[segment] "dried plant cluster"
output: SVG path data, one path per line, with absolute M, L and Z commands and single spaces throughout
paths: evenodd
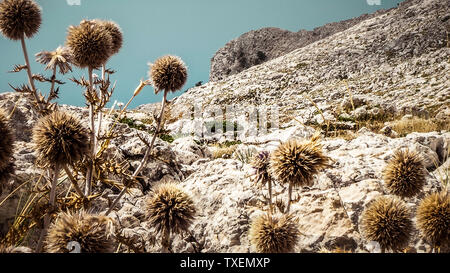
M 40 162 L 45 166 L 53 166 L 58 163 L 63 165 L 72 164 L 81 159 L 82 156 L 85 155 L 89 147 L 87 130 L 86 130 L 78 119 L 64 112 L 57 111 L 40 119 L 35 127 L 33 131 L 33 140 L 35 144 L 35 149 L 38 153 L 39 162 Z
M 423 237 L 435 247 L 446 247 L 450 246 L 450 194 L 446 191 L 439 192 L 430 194 L 423 199 L 420 204 L 417 211 L 417 225 Z
M 412 197 L 418 194 L 422 189 L 426 181 L 426 171 L 422 156 L 416 151 L 410 151 L 408 148 L 403 150 L 397 150 L 389 162 L 384 171 L 384 179 L 386 186 L 392 194 L 406 198 Z
M 0 3 L 0 30 L 4 36 L 12 40 L 19 40 L 26 36 L 27 38 L 31 38 L 37 33 L 42 21 L 41 16 L 40 8 L 33 0 L 5 0 Z
M 405 203 L 399 199 L 382 196 L 373 201 L 364 211 L 362 215 L 361 226 L 363 232 L 367 240 L 379 242 L 383 252 L 389 250 L 397 251 L 405 247 L 409 241 L 413 226 L 410 213 Z
M 0 109 L 0 167 L 0 194 L 2 190 L 2 185 L 9 180 L 10 176 L 14 173 L 13 152 L 14 136 L 10 127 L 8 121 L 6 114 L 4 110 Z
M 299 233 L 297 225 L 294 220 L 292 215 L 272 216 L 267 214 L 263 214 L 255 219 L 252 223 L 249 231 L 249 235 L 251 242 L 259 253 L 287 253 L 293 251 L 298 239 Z
M 61 213 L 55 223 L 50 227 L 46 241 L 46 251 L 52 253 L 66 253 L 71 251 L 68 248 L 70 242 L 75 242 L 79 243 L 81 253 L 110 253 L 114 251 L 115 242 L 113 238 L 114 230 L 114 223 L 112 219 L 108 217 L 89 214 L 83 211 L 80 211 L 76 213 Z

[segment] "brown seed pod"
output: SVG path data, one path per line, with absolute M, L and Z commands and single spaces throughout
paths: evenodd
M 184 231 L 187 231 L 190 226 L 191 225 L 196 213 L 196 208 L 190 196 L 181 190 L 173 183 L 162 183 L 164 184 L 157 185 L 148 198 L 146 202 L 147 207 L 146 210 L 146 215 L 151 225 L 155 227 L 158 232 L 163 233 L 167 231 L 179 234 Z
M 421 191 L 426 181 L 426 170 L 424 164 L 423 159 L 419 153 L 415 151 L 411 151 L 408 149 L 396 151 L 386 167 L 383 173 L 385 184 L 391 193 L 401 197 L 405 197 L 406 198 L 415 196 Z
M 112 44 L 111 55 L 116 54 L 118 53 L 122 46 L 123 42 L 123 35 L 119 25 L 112 21 L 100 21 L 101 26 L 106 29 L 106 30 L 111 36 L 112 40 Z
M 69 50 L 65 47 L 60 46 L 52 52 L 47 51 L 43 51 L 36 54 L 36 61 L 42 64 L 46 64 L 46 70 L 51 69 L 58 67 L 61 74 L 65 74 L 70 71 L 72 71 L 71 65 L 72 61 L 72 56 Z
M 46 166 L 53 166 L 57 163 L 62 164 L 71 164 L 79 159 L 88 152 L 89 145 L 87 129 L 84 128 L 78 119 L 64 112 L 56 111 L 41 118 L 38 122 L 33 130 L 33 140 L 38 156 L 38 162 Z
M 250 241 L 259 253 L 287 253 L 293 251 L 299 235 L 299 231 L 297 226 L 293 219 L 292 215 L 275 216 L 271 216 L 267 214 L 264 214 L 255 219 L 252 223 L 249 232 Z
M 92 68 L 97 68 L 104 64 L 112 54 L 112 49 L 113 45 L 112 38 L 109 32 L 99 24 L 97 20 L 83 20 L 79 26 L 69 26 L 68 33 L 66 40 L 66 44 L 71 51 L 73 58 L 75 64 L 81 68 L 89 67 Z
M 79 245 L 81 253 L 109 253 L 114 252 L 114 248 L 115 244 L 113 239 L 114 227 L 114 222 L 110 217 L 89 214 L 83 211 L 80 211 L 75 213 L 61 213 L 55 223 L 50 226 L 45 242 L 46 244 L 46 251 L 52 253 L 65 253 L 70 252 L 70 243 Z
M 446 191 L 435 193 L 433 193 L 424 198 L 419 205 L 417 212 L 417 224 L 422 236 L 432 244 L 437 247 L 448 246 L 450 245 L 450 194 Z
M 23 36 L 30 38 L 37 33 L 42 21 L 40 7 L 34 1 L 30 0 L 5 0 L 0 3 L 0 30 L 4 36 L 12 40 L 20 40 Z
M 413 226 L 407 206 L 404 202 L 396 198 L 381 196 L 372 202 L 364 211 L 362 215 L 361 227 L 364 235 L 368 241 L 377 241 L 383 249 L 400 250 L 408 244 Z
M 159 91 L 164 90 L 167 92 L 174 92 L 182 88 L 182 86 L 186 83 L 187 79 L 187 70 L 186 66 L 180 57 L 168 55 L 160 58 L 155 61 L 155 63 L 150 65 L 150 70 L 149 75 L 155 89 L 156 95 Z
M 322 169 L 328 166 L 329 158 L 323 154 L 321 145 L 318 139 L 315 138 L 311 140 L 301 142 L 295 139 L 291 139 L 281 144 L 271 155 L 271 173 L 279 182 L 287 184 L 292 183 L 293 187 L 302 186 L 308 186 L 312 185 L 314 176 Z

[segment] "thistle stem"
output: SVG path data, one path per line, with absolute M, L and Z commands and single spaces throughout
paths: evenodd
M 78 194 L 79 195 L 84 198 L 85 197 L 77 182 L 72 175 L 72 174 L 67 165 L 65 164 L 63 168 L 71 181 L 72 184 L 74 188 Z
M 24 35 L 22 35 L 21 40 L 21 44 L 24 56 L 25 62 L 27 67 L 26 69 L 30 86 L 32 89 L 32 93 L 36 101 L 36 104 L 39 111 L 40 113 L 42 110 L 42 108 L 40 100 L 37 94 L 37 90 L 34 84 L 34 80 L 32 76 L 30 63 L 29 60 L 27 49 L 26 47 Z
M 270 177 L 269 176 L 268 183 L 269 199 L 269 213 L 271 216 L 273 211 L 272 200 L 272 182 Z
M 50 93 L 51 95 L 54 91 L 56 76 L 56 64 L 53 68 L 53 74 L 51 80 L 52 80 L 51 85 Z
M 97 126 L 98 126 L 97 130 L 96 139 L 96 146 L 98 145 L 99 140 L 101 132 L 102 119 L 103 113 L 102 115 L 102 111 L 99 111 L 98 116 L 98 122 Z M 106 80 L 105 79 L 105 64 L 103 64 L 102 67 L 102 81 Z M 95 151 L 97 150 L 97 146 L 96 148 L 95 146 Z M 99 92 L 101 92 L 100 90 Z
M 89 196 L 91 194 L 92 186 L 93 168 L 95 153 L 95 133 L 94 112 L 94 106 L 93 102 L 90 102 L 89 109 L 90 130 L 90 144 L 91 150 L 90 155 L 92 158 L 92 164 L 88 167 L 86 175 L 85 196 Z M 88 68 L 89 78 L 89 92 L 93 92 L 93 84 L 92 73 L 93 69 L 90 67 Z
M 288 203 L 287 207 L 286 214 L 289 214 L 290 210 L 290 208 L 292 197 L 291 199 L 292 193 L 292 183 L 289 183 L 288 194 Z
M 164 228 L 164 232 L 162 236 L 162 253 L 170 253 L 170 230 L 166 228 L 165 230 Z
M 164 110 L 166 103 L 167 96 L 167 92 L 165 91 L 163 97 L 161 111 L 158 120 L 157 127 L 155 131 L 151 142 L 145 153 L 144 157 L 140 163 L 138 167 L 133 174 L 132 178 L 135 179 L 139 174 L 147 162 L 153 148 L 156 138 L 159 133 L 161 125 L 163 118 Z M 125 193 L 127 189 L 127 186 L 125 186 L 120 193 L 116 198 L 108 210 L 105 215 L 109 215 L 117 204 L 121 198 Z
M 55 205 L 56 201 L 56 190 L 57 182 L 59 177 L 60 165 L 59 163 L 56 163 L 54 170 L 53 178 L 50 191 L 50 195 L 49 200 L 50 210 L 44 217 L 44 225 L 40 235 L 36 250 L 37 253 L 40 253 L 42 251 L 43 243 L 44 238 L 47 232 L 47 230 L 51 220 L 51 215 Z

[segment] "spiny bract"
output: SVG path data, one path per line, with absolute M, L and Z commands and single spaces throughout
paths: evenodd
M 56 163 L 61 164 L 70 164 L 80 159 L 88 150 L 89 144 L 87 131 L 78 119 L 64 112 L 56 111 L 41 118 L 33 130 L 33 141 L 35 145 L 35 148 L 38 153 L 38 161 L 45 166 L 54 166 Z
M 66 74 L 67 72 L 72 71 L 71 65 L 72 61 L 72 56 L 68 48 L 59 46 L 58 48 L 51 52 L 47 51 L 43 51 L 36 54 L 36 61 L 42 64 L 46 64 L 46 70 L 51 69 L 58 67 L 61 74 Z
M 270 179 L 269 169 L 270 163 L 270 156 L 269 152 L 266 151 L 262 151 L 253 157 L 251 164 L 252 167 L 255 171 L 257 182 L 264 184 Z
M 42 21 L 40 8 L 34 1 L 30 0 L 5 0 L 0 3 L 0 30 L 4 36 L 12 40 L 20 40 L 23 36 L 30 38 L 37 33 Z
M 265 214 L 256 218 L 252 223 L 249 232 L 250 241 L 259 253 L 285 253 L 292 252 L 297 242 L 299 232 L 292 215 L 272 216 Z
M 158 232 L 162 232 L 169 231 L 175 233 L 180 233 L 184 231 L 187 231 L 193 220 L 196 213 L 196 209 L 191 197 L 181 190 L 173 183 L 163 183 L 156 186 L 147 200 L 147 207 L 146 214 L 151 224 L 155 227 Z
M 81 253 L 110 253 L 114 251 L 114 242 L 113 238 L 114 229 L 114 222 L 110 217 L 89 214 L 83 211 L 80 211 L 75 213 L 61 213 L 54 224 L 50 226 L 46 240 L 46 251 L 52 253 L 65 253 L 70 252 L 69 245 L 70 242 L 74 242 L 79 244 Z
M 109 32 L 104 28 L 95 20 L 83 20 L 79 26 L 69 26 L 68 33 L 66 40 L 66 44 L 71 51 L 73 58 L 75 64 L 81 68 L 89 67 L 92 68 L 97 68 L 104 64 L 112 54 L 112 49 L 113 45 L 112 38 Z
M 313 182 L 314 175 L 318 173 L 322 169 L 328 166 L 329 158 L 323 154 L 320 142 L 316 136 L 311 140 L 303 141 L 301 142 L 296 139 L 291 139 L 279 145 L 277 149 L 271 154 L 271 173 L 276 179 L 282 183 L 292 183 L 293 186 L 310 186 Z
M 150 70 L 149 75 L 153 83 L 155 90 L 155 94 L 164 89 L 167 92 L 174 92 L 182 88 L 182 86 L 186 83 L 187 77 L 187 70 L 186 66 L 180 57 L 168 55 L 160 58 L 155 61 L 155 63 L 150 65 Z
M 398 250 L 406 246 L 409 240 L 413 226 L 407 206 L 404 202 L 396 198 L 382 196 L 373 201 L 363 212 L 361 226 L 366 239 L 378 242 L 383 249 Z
M 422 157 L 418 152 L 406 149 L 396 151 L 386 167 L 383 173 L 385 183 L 390 192 L 401 197 L 412 197 L 418 194 L 422 189 L 426 181 L 426 171 Z
M 417 212 L 417 224 L 423 236 L 435 246 L 449 246 L 450 240 L 450 194 L 445 191 L 433 193 L 424 198 L 419 205 Z

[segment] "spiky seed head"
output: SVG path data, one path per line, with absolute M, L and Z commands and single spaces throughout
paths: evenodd
M 272 216 L 264 214 L 255 219 L 250 226 L 249 233 L 250 241 L 258 253 L 287 253 L 293 251 L 299 235 L 299 231 L 292 215 Z
M 121 48 L 123 43 L 123 35 L 119 25 L 112 21 L 100 21 L 101 26 L 109 33 L 112 39 L 112 42 L 111 55 L 117 54 Z
M 186 66 L 183 61 L 179 57 L 170 55 L 166 55 L 158 59 L 154 63 L 150 65 L 150 70 L 149 75 L 154 87 L 156 95 L 159 91 L 164 90 L 167 92 L 174 92 L 182 88 L 182 86 L 186 83 L 187 77 L 187 70 Z
M 251 164 L 252 167 L 255 171 L 257 182 L 264 184 L 270 179 L 269 169 L 270 165 L 270 153 L 266 151 L 262 151 L 254 156 L 252 159 Z
M 146 201 L 147 208 L 146 209 L 146 215 L 149 220 L 150 224 L 156 228 L 157 232 L 163 233 L 167 231 L 178 234 L 184 231 L 187 231 L 190 226 L 191 225 L 196 213 L 196 208 L 190 196 L 186 193 L 178 188 L 176 184 L 172 183 L 163 183 L 154 187 Z
M 361 226 L 363 233 L 367 240 L 378 242 L 382 248 L 386 249 L 397 250 L 405 247 L 408 243 L 413 226 L 407 206 L 404 202 L 396 198 L 383 196 L 374 200 L 364 211 L 362 215 Z
M 73 62 L 71 53 L 67 47 L 63 47 L 59 46 L 58 48 L 51 52 L 47 51 L 43 51 L 36 54 L 36 61 L 42 64 L 46 65 L 46 70 L 51 69 L 58 67 L 61 74 L 65 74 L 70 71 L 72 71 L 71 64 Z
M 433 193 L 424 198 L 419 205 L 417 212 L 417 221 L 418 227 L 421 232 L 423 237 L 435 246 L 450 246 L 450 194 L 446 191 L 435 193 Z
M 407 149 L 396 151 L 386 167 L 383 173 L 385 184 L 391 193 L 406 198 L 412 197 L 418 194 L 422 189 L 426 181 L 426 171 L 423 159 L 417 151 L 411 151 Z
M 2 169 L 0 169 L 0 195 L 1 195 L 3 188 L 4 185 L 10 180 L 12 176 L 15 172 L 15 165 L 13 161 L 11 160 L 9 164 L 10 165 L 8 165 Z
M 291 139 L 281 144 L 272 152 L 271 159 L 271 173 L 279 182 L 287 184 L 292 183 L 293 187 L 302 186 L 308 186 L 312 185 L 314 176 L 322 169 L 328 166 L 329 159 L 322 151 L 322 146 L 320 142 L 316 137 L 311 140 L 300 141 L 296 139 Z
M 0 170 L 2 170 L 10 165 L 11 160 L 13 156 L 13 152 L 14 136 L 10 127 L 9 124 L 6 113 L 1 109 L 0 110 Z
M 32 0 L 5 0 L 0 3 L 0 30 L 4 36 L 12 40 L 20 40 L 23 36 L 30 38 L 37 33 L 42 21 L 40 7 Z
M 62 164 L 70 164 L 80 159 L 89 149 L 88 133 L 79 120 L 71 115 L 61 111 L 56 111 L 41 118 L 37 123 L 33 130 L 33 141 L 35 145 L 35 149 L 38 154 L 38 162 L 46 166 L 53 166 L 57 163 Z
M 22 246 L 6 246 L 0 245 L 0 253 L 32 253 L 32 251 L 30 248 Z
M 89 214 L 82 210 L 75 213 L 64 212 L 59 214 L 56 222 L 49 227 L 48 234 L 45 241 L 46 246 L 45 250 L 50 253 L 65 253 L 70 252 L 68 246 L 70 242 L 75 242 L 79 243 L 81 253 L 109 253 L 114 252 L 114 246 L 115 244 L 113 239 L 114 227 L 114 221 L 110 218 L 105 216 Z
M 112 46 L 113 48 L 112 38 L 109 32 L 104 28 L 95 20 L 83 20 L 79 26 L 69 26 L 68 33 L 66 40 L 66 44 L 70 50 L 75 64 L 81 68 L 89 67 L 92 68 L 97 68 L 104 64 L 112 54 Z

